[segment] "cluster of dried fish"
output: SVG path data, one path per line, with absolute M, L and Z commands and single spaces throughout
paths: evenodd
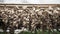
M 0 8 L 0 19 L 2 19 L 6 26 L 9 26 L 6 28 L 10 29 L 9 28 L 17 29 L 21 29 L 23 27 L 28 29 L 28 30 L 41 29 L 45 30 L 48 29 L 56 29 L 60 28 L 60 8 L 58 7 L 54 7 L 54 8 L 50 6 L 47 8 L 40 7 L 36 6 L 17 6 L 13 7 L 6 7 Z

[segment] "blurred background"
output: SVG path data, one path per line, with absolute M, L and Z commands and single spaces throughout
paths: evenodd
M 60 0 L 0 0 L 0 3 L 8 3 L 19 4 L 60 4 Z

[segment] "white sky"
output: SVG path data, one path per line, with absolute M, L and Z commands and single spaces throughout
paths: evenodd
M 12 3 L 23 4 L 60 4 L 60 0 L 4 0 L 4 3 Z

